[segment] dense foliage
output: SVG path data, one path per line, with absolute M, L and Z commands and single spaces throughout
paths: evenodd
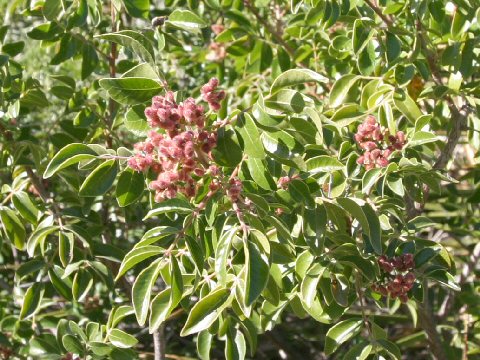
M 0 2 L 4 25 L 0 27 L 0 229 L 0 359 L 247 359 L 480 359 L 479 222 L 480 81 L 480 2 L 476 0 L 243 0 L 14 0 Z

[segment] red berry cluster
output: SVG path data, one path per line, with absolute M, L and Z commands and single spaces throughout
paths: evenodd
M 360 148 L 364 150 L 364 153 L 357 159 L 357 163 L 365 166 L 367 171 L 376 167 L 386 167 L 389 163 L 388 159 L 393 152 L 393 151 L 402 149 L 406 142 L 404 133 L 402 131 L 398 131 L 395 135 L 389 135 L 388 130 L 383 129 L 373 116 L 369 115 L 363 123 L 358 126 L 357 132 L 354 137 Z
M 415 274 L 410 270 L 413 270 L 415 266 L 414 259 L 412 254 L 405 254 L 390 259 L 385 256 L 379 257 L 378 264 L 385 274 L 385 279 L 383 283 L 372 285 L 372 290 L 386 296 L 390 295 L 390 297 L 394 299 L 398 298 L 403 302 L 408 302 L 408 293 L 412 288 L 416 279 Z
M 211 151 L 216 145 L 217 133 L 205 130 L 205 115 L 203 106 L 197 104 L 193 98 L 186 99 L 183 103 L 177 104 L 173 92 L 167 92 L 165 96 L 155 96 L 152 100 L 152 106 L 146 108 L 145 112 L 149 125 L 153 128 L 159 128 L 165 130 L 164 135 L 154 130 L 149 131 L 146 141 L 135 144 L 136 154 L 128 160 L 128 166 L 137 171 L 146 171 L 150 169 L 157 174 L 157 179 L 150 183 L 150 188 L 156 191 L 155 201 L 160 202 L 166 199 L 174 198 L 179 192 L 190 198 L 194 197 L 196 193 L 196 181 L 193 176 L 201 177 L 208 173 L 214 176 L 218 175 L 218 168 L 211 164 Z M 225 97 L 224 92 L 220 97 L 215 90 L 218 80 L 212 78 L 206 86 L 216 85 L 208 88 L 210 96 L 206 100 L 216 99 L 219 101 Z
M 218 111 L 221 107 L 220 102 L 225 98 L 226 94 L 224 90 L 218 91 L 217 89 L 218 85 L 218 81 L 216 78 L 212 78 L 208 83 L 204 85 L 201 89 L 202 98 L 209 104 L 210 109 L 214 111 Z

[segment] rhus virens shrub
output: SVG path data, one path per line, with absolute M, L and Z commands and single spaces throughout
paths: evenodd
M 480 2 L 473 0 L 451 2 L 439 0 L 304 0 L 280 1 L 250 0 L 161 1 L 137 0 L 27 0 L 0 3 L 4 24 L 0 28 L 0 359 L 475 359 L 480 356 L 479 305 L 479 173 L 480 123 L 477 113 L 480 99 L 479 72 Z

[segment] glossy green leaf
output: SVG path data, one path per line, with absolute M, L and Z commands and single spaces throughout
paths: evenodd
M 181 29 L 188 31 L 193 31 L 195 32 L 202 28 L 206 27 L 208 24 L 202 18 L 191 11 L 185 10 L 176 9 L 169 15 L 168 19 L 168 23 L 169 23 Z
M 325 346 L 325 351 L 326 355 L 330 355 L 342 344 L 360 332 L 363 322 L 362 320 L 348 319 L 350 320 L 345 320 L 338 323 L 329 329 L 326 335 Z
M 334 171 L 344 169 L 344 165 L 339 161 L 333 157 L 324 155 L 321 155 L 316 157 L 308 159 L 306 162 L 306 166 L 309 173 L 313 174 L 322 173 L 330 173 Z
M 240 113 L 237 117 L 236 125 L 236 129 L 240 135 L 243 141 L 244 149 L 245 154 L 252 158 L 257 158 L 261 159 L 265 158 L 265 154 L 258 130 L 256 125 L 251 117 L 248 113 Z
M 62 343 L 66 350 L 69 352 L 83 356 L 85 352 L 85 350 L 82 344 L 78 338 L 70 334 L 67 334 L 62 337 Z
M 132 289 L 132 301 L 135 312 L 139 325 L 143 326 L 147 320 L 148 312 L 150 306 L 151 294 L 155 283 L 158 277 L 160 270 L 160 262 L 154 262 L 140 273 L 136 279 Z
M 57 172 L 73 164 L 77 163 L 81 161 L 95 158 L 98 154 L 88 146 L 83 144 L 77 143 L 67 145 L 58 152 L 56 154 L 49 163 L 43 175 L 44 179 L 51 177 Z
M 148 212 L 144 219 L 144 220 L 159 215 L 173 212 L 179 214 L 187 214 L 193 212 L 193 210 L 190 204 L 184 200 L 173 198 L 175 199 L 169 199 L 159 204 L 154 208 Z
M 154 55 L 153 46 L 149 39 L 139 32 L 130 30 L 124 30 L 117 32 L 98 35 L 95 37 L 105 40 L 117 43 L 123 46 L 127 47 L 131 49 L 143 60 L 152 63 L 154 62 Z
M 359 75 L 348 74 L 343 76 L 334 83 L 330 92 L 330 106 L 335 108 L 343 104 L 349 92 L 352 87 L 357 81 L 357 80 L 361 78 Z
M 0 219 L 7 236 L 7 237 L 11 242 L 17 249 L 22 250 L 25 248 L 26 232 L 25 228 L 21 221 L 13 210 L 2 206 L 0 209 Z
M 282 111 L 289 113 L 299 113 L 303 110 L 306 105 L 305 100 L 301 93 L 293 90 L 287 89 L 282 89 L 265 99 L 265 105 L 270 108 Z
M 197 338 L 197 352 L 201 360 L 210 360 L 210 352 L 212 344 L 212 341 L 213 335 L 211 334 L 206 330 L 200 332 Z
M 418 131 L 411 137 L 413 138 L 409 139 L 406 146 L 411 147 L 423 145 L 425 144 L 434 142 L 439 141 L 439 139 L 435 134 L 428 132 L 422 131 Z
M 129 334 L 121 330 L 117 329 L 112 329 L 109 334 L 108 339 L 114 346 L 121 348 L 129 348 L 134 346 L 139 342 L 136 338 Z
M 261 252 L 259 247 L 252 241 L 247 241 L 247 248 L 245 248 L 245 264 L 246 268 L 245 285 L 246 286 L 245 293 L 245 302 L 247 306 L 250 306 L 260 295 L 267 284 L 269 276 L 269 261 L 267 256 Z
M 93 197 L 100 196 L 106 193 L 112 186 L 115 180 L 118 170 L 116 160 L 108 160 L 101 164 L 89 174 L 85 180 L 82 184 L 79 191 L 79 196 L 89 197 Z
M 218 288 L 199 300 L 192 308 L 189 314 L 186 322 L 180 333 L 181 336 L 187 336 L 209 328 L 218 317 L 226 306 L 228 306 L 232 299 L 230 296 L 230 290 L 225 288 Z
M 149 246 L 144 246 L 137 248 L 135 248 L 126 254 L 124 259 L 121 265 L 116 278 L 117 280 L 126 272 L 130 269 L 137 264 L 150 257 L 161 254 L 165 250 L 160 247 L 156 246 L 148 245 Z
M 370 205 L 358 199 L 352 198 L 337 198 L 337 202 L 356 219 L 357 219 L 362 227 L 363 231 L 367 234 L 373 248 L 377 254 L 382 254 L 382 246 L 380 222 L 375 212 Z
M 301 84 L 316 82 L 323 83 L 328 83 L 328 79 L 322 75 L 314 71 L 307 69 L 291 69 L 284 72 L 277 77 L 274 81 L 270 89 L 270 92 L 273 93 L 280 89 L 285 87 L 289 87 Z
M 300 292 L 301 294 L 301 298 L 309 308 L 313 305 L 314 300 L 317 295 L 317 287 L 320 280 L 325 270 L 325 267 L 318 263 L 314 263 L 308 270 L 305 275 L 301 284 Z
M 24 295 L 19 317 L 21 320 L 30 318 L 37 312 L 40 306 L 41 302 L 43 298 L 44 290 L 44 283 L 35 283 L 28 288 Z
M 154 96 L 159 94 L 163 87 L 160 82 L 148 78 L 136 77 L 131 77 L 129 78 L 105 78 L 100 80 L 99 83 L 101 87 L 108 91 L 110 97 L 116 101 L 124 105 L 135 105 L 149 101 Z
M 144 183 L 144 178 L 143 173 L 135 171 L 131 169 L 125 169 L 120 175 L 117 183 L 116 190 L 116 196 L 119 206 L 124 207 L 133 203 L 140 198 L 143 193 L 145 184 Z
M 150 129 L 144 113 L 145 108 L 142 106 L 134 106 L 125 113 L 124 122 L 125 127 L 134 134 L 140 136 L 146 135 Z

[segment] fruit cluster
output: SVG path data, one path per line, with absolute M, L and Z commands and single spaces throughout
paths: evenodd
M 401 150 L 404 146 L 406 142 L 405 135 L 402 131 L 398 131 L 395 135 L 388 134 L 388 130 L 383 129 L 373 116 L 369 115 L 363 123 L 358 126 L 357 132 L 354 137 L 356 142 L 364 152 L 357 160 L 357 163 L 363 166 L 368 170 L 378 167 L 386 167 L 389 163 L 388 157 L 396 150 Z
M 403 302 L 408 302 L 408 293 L 412 288 L 416 279 L 415 274 L 410 270 L 413 270 L 415 266 L 414 259 L 412 254 L 405 254 L 392 258 L 388 258 L 385 256 L 380 256 L 378 259 L 378 264 L 385 274 L 383 283 L 379 283 L 372 285 L 372 290 L 381 294 L 384 296 L 389 296 L 394 299 L 398 298 Z
M 151 182 L 149 187 L 156 192 L 155 201 L 159 202 L 176 197 L 179 192 L 190 198 L 194 197 L 197 189 L 195 176 L 201 177 L 207 174 L 215 175 L 219 170 L 212 164 L 211 151 L 216 145 L 217 137 L 216 132 L 205 130 L 205 112 L 203 106 L 197 104 L 193 98 L 189 98 L 178 105 L 173 93 L 169 91 L 163 96 L 157 96 L 153 97 L 151 106 L 144 110 L 150 127 L 163 129 L 165 133 L 160 133 L 155 130 L 149 131 L 146 141 L 135 144 L 136 154 L 128 160 L 128 165 L 135 171 L 146 171 L 150 169 L 157 175 L 157 179 Z M 217 91 L 218 79 L 211 79 L 202 89 L 203 99 L 209 103 L 211 109 L 216 110 L 220 109 L 220 101 L 225 98 L 225 92 Z
M 218 111 L 221 107 L 220 102 L 225 98 L 226 94 L 223 90 L 217 91 L 218 83 L 218 79 L 212 78 L 209 82 L 202 87 L 201 90 L 202 97 L 204 101 L 208 102 L 210 109 L 214 111 Z

